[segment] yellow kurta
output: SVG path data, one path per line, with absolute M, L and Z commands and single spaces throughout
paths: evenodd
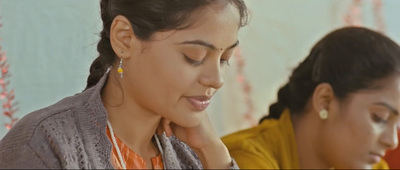
M 222 139 L 229 151 L 231 155 L 235 160 L 241 169 L 300 169 L 296 141 L 291 120 L 289 111 L 286 109 L 281 116 L 279 120 L 271 119 L 264 120 L 261 124 L 255 127 L 237 132 L 224 137 Z M 382 161 L 373 167 L 375 169 L 388 169 L 386 162 Z

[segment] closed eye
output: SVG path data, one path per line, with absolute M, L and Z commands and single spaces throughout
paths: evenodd
M 374 122 L 379 123 L 387 123 L 387 120 L 383 119 L 375 114 L 372 114 L 372 118 Z
M 221 59 L 220 63 L 222 64 L 226 64 L 226 65 L 230 66 L 229 61 L 230 60 L 222 59 Z
M 230 66 L 230 65 L 229 61 L 232 56 L 232 51 L 234 50 L 231 50 L 225 53 L 225 54 L 221 56 L 220 63 L 225 65 L 226 63 L 226 65 Z
M 197 66 L 201 65 L 204 61 L 206 59 L 204 59 L 200 61 L 194 60 L 187 56 L 188 55 L 183 54 L 184 56 L 185 61 L 192 65 Z

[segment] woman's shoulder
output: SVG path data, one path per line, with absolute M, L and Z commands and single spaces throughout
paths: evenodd
M 17 147 L 26 144 L 30 144 L 35 137 L 36 134 L 41 133 L 52 133 L 49 131 L 56 130 L 62 130 L 66 131 L 72 129 L 71 124 L 73 120 L 74 113 L 76 109 L 79 105 L 78 102 L 82 99 L 82 94 L 76 94 L 76 95 L 65 98 L 52 105 L 46 107 L 32 112 L 26 115 L 18 121 L 2 139 L 0 142 L 0 150 L 7 148 Z
M 91 167 L 89 156 L 100 157 L 106 157 L 105 153 L 111 146 L 107 140 L 105 133 L 106 121 L 106 112 L 100 106 L 101 102 L 101 98 L 88 97 L 92 94 L 84 92 L 73 96 L 67 97 L 52 105 L 42 109 L 33 112 L 25 116 L 15 124 L 0 142 L 0 155 L 6 155 L 10 158 L 13 158 L 13 162 L 5 164 L 4 167 L 20 167 L 25 164 L 20 165 L 19 162 L 33 159 L 32 167 L 43 167 L 60 169 L 60 167 L 76 169 L 86 167 Z M 100 164 L 97 162 L 96 166 L 103 167 L 108 167 L 107 162 Z M 91 155 L 82 153 L 91 152 Z M 0 164 L 5 160 L 0 160 Z M 82 161 L 87 163 L 82 165 Z M 104 128 L 104 132 L 100 129 Z
M 271 120 L 264 121 L 263 123 L 257 126 L 239 131 L 226 136 L 222 137 L 222 140 L 228 149 L 231 155 L 236 161 L 240 168 L 250 169 L 253 168 L 279 168 L 278 164 L 274 156 L 274 148 L 276 148 L 276 144 L 279 140 L 274 137 L 277 133 L 279 139 L 279 127 L 278 120 Z
M 50 164 L 49 169 L 53 165 L 59 165 L 58 160 L 52 148 L 62 148 L 63 145 L 67 148 L 65 140 L 72 139 L 73 134 L 77 132 L 76 129 L 77 129 L 74 116 L 77 101 L 79 101 L 79 95 L 74 95 L 76 96 L 67 97 L 52 105 L 35 111 L 28 114 L 19 120 L 1 140 L 0 143 L 0 152 L 3 154 L 7 154 L 9 158 L 14 158 L 13 162 L 8 162 L 6 167 L 19 167 L 18 162 L 22 159 L 32 159 L 33 163 L 31 164 L 34 166 L 43 167 Z M 45 161 L 41 164 L 39 160 Z M 42 160 L 42 158 L 46 158 L 46 160 Z
M 372 169 L 389 169 L 389 167 L 386 161 L 382 159 L 380 162 L 373 165 Z
M 250 149 L 252 149 L 248 147 L 254 147 L 264 143 L 266 138 L 263 136 L 269 136 L 273 135 L 270 133 L 275 133 L 275 131 L 279 130 L 278 124 L 278 120 L 268 120 L 268 122 L 264 121 L 262 124 L 246 129 L 235 132 L 226 136 L 222 137 L 222 140 L 228 148 L 229 149 L 242 149 L 246 150 L 246 148 Z

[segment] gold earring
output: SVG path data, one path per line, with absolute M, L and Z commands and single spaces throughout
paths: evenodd
M 119 66 L 117 70 L 117 71 L 120 75 L 121 79 L 123 78 L 123 70 L 122 66 L 123 60 L 121 57 Z
M 121 80 L 123 77 L 123 70 L 122 65 L 123 61 L 122 57 L 123 55 L 123 51 L 121 51 L 121 57 L 118 69 L 117 68 L 117 72 L 120 74 Z
M 319 115 L 322 120 L 326 120 L 328 117 L 328 111 L 326 109 L 322 109 L 319 113 Z

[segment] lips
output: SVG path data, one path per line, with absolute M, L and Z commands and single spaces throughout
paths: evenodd
M 193 96 L 189 97 L 186 97 L 187 101 L 191 104 L 196 111 L 202 111 L 206 109 L 210 103 L 210 97 L 204 96 Z
M 372 163 L 376 163 L 380 162 L 382 158 L 384 155 L 384 154 L 371 153 L 370 155 L 371 157 L 371 161 Z

